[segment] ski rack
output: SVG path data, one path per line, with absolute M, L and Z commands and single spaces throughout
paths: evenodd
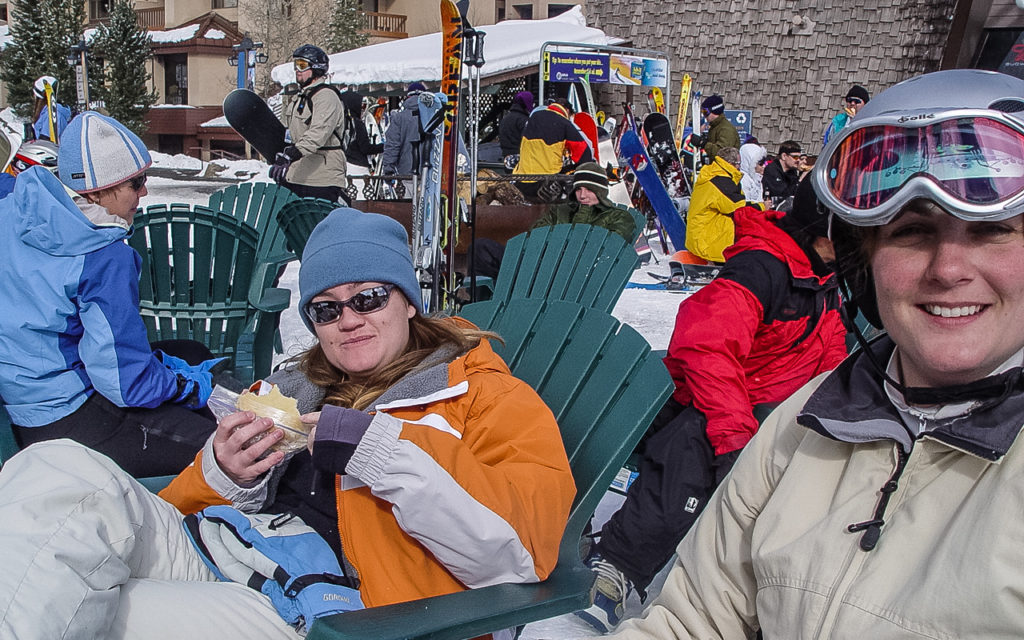
M 538 105 L 543 102 L 545 93 L 544 64 L 545 54 L 549 48 L 570 47 L 584 52 L 607 53 L 619 53 L 630 55 L 655 58 L 665 60 L 666 66 L 666 86 L 662 89 L 666 105 L 670 105 L 671 75 L 671 60 L 667 53 L 663 51 L 650 49 L 640 49 L 625 47 L 587 43 L 563 41 L 546 41 L 541 45 L 538 66 L 539 85 L 538 92 Z M 634 85 L 617 85 L 625 87 L 631 91 Z

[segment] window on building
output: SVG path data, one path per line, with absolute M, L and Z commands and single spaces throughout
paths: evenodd
M 89 0 L 89 16 L 90 20 L 97 20 L 109 18 L 110 0 Z
M 571 9 L 575 5 L 571 4 L 549 4 L 547 10 L 547 14 L 548 18 L 555 17 L 562 14 Z
M 165 73 L 164 94 L 166 104 L 188 105 L 188 66 L 186 53 L 164 56 L 164 69 Z
M 282 0 L 281 5 L 281 15 L 286 19 L 290 19 L 292 15 L 292 4 L 291 0 Z
M 212 9 L 238 8 L 238 0 L 212 0 Z
M 513 9 L 515 10 L 518 15 L 518 19 L 529 20 L 533 19 L 533 4 L 520 4 L 518 5 L 513 5 Z
M 8 6 L 5 2 L 4 4 L 0 4 L 0 20 L 6 22 L 8 19 Z
M 975 63 L 976 68 L 988 70 L 998 70 L 1012 50 L 1017 58 L 1017 49 L 1014 49 L 1022 33 L 1022 29 L 989 29 L 984 32 L 982 45 Z M 1024 50 L 1021 50 L 1021 57 L 1024 57 Z
M 370 12 L 381 12 L 379 0 L 362 0 L 363 11 Z
M 506 4 L 505 0 L 496 0 L 495 5 L 495 22 L 500 22 L 506 18 Z

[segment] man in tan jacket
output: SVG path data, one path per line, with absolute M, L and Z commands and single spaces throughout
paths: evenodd
M 290 131 L 291 143 L 276 157 L 269 176 L 301 197 L 316 197 L 338 202 L 350 203 L 345 191 L 347 184 L 346 156 L 343 150 L 346 142 L 346 122 L 345 109 L 338 90 L 327 82 L 328 58 L 323 50 L 311 44 L 300 46 L 293 54 L 296 80 L 301 88 L 298 94 L 285 103 L 281 121 Z

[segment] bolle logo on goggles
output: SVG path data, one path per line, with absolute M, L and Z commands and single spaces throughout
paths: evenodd
M 921 114 L 913 116 L 906 116 L 900 117 L 896 122 L 901 124 L 908 122 L 926 120 L 934 119 L 936 114 L 930 113 L 928 114 Z

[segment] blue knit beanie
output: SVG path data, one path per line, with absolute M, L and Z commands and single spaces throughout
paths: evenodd
M 121 183 L 145 172 L 152 163 L 150 153 L 139 137 L 116 120 L 91 111 L 86 111 L 74 118 L 61 135 L 58 157 L 58 172 L 60 180 L 71 189 L 79 193 L 87 193 L 101 190 Z
M 312 298 L 324 291 L 341 284 L 352 282 L 378 282 L 395 284 L 403 293 L 410 304 L 422 310 L 420 288 L 413 265 L 406 232 L 403 226 L 392 218 L 377 213 L 365 213 L 352 208 L 337 208 L 317 225 L 310 236 L 303 252 L 299 273 L 300 315 L 311 332 L 315 329 L 303 311 Z

